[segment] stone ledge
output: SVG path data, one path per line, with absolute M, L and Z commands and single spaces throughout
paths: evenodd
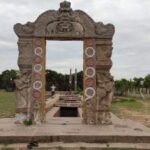
M 39 147 L 38 148 L 34 148 L 32 149 L 41 150 L 84 150 L 82 149 L 87 150 L 105 150 L 105 149 L 109 150 L 114 150 L 115 147 L 115 150 L 121 150 L 119 149 L 128 150 L 149 150 L 150 148 L 150 144 L 146 144 L 136 143 L 132 144 L 128 143 L 103 143 L 99 144 L 95 143 L 91 144 L 92 143 L 67 143 L 55 142 L 53 143 L 45 143 L 43 144 L 39 143 Z M 26 150 L 27 144 L 18 143 L 16 144 L 10 144 L 6 146 L 7 145 L 0 145 L 0 149 L 5 149 L 3 148 L 18 150 Z

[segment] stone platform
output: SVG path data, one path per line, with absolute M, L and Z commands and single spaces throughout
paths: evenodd
M 47 120 L 45 124 L 33 125 L 32 126 L 16 125 L 14 123 L 14 119 L 0 119 L 0 143 L 26 143 L 35 140 L 42 143 L 58 142 L 69 143 L 81 142 L 90 143 L 150 143 L 150 129 L 140 124 L 127 119 L 126 120 L 122 120 L 118 118 L 114 115 L 112 113 L 112 117 L 113 125 L 102 126 L 94 125 L 88 125 L 82 124 L 81 119 L 80 117 L 67 118 L 67 117 L 61 118 L 63 117 L 53 117 L 53 115 L 56 111 L 58 109 L 54 107 L 47 115 Z
M 83 142 L 77 143 L 66 143 L 58 142 L 55 142 L 51 143 L 39 143 L 38 147 L 32 149 L 35 150 L 150 150 L 150 144 L 146 143 L 142 144 L 143 143 L 136 143 L 131 144 L 127 143 L 96 143 L 81 143 Z M 14 144 L 4 145 L 0 144 L 0 150 L 29 150 L 26 143 L 16 143 L 18 144 Z

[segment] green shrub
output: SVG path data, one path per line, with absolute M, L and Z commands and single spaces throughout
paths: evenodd
M 29 120 L 24 120 L 23 124 L 24 122 L 24 125 L 29 126 L 33 124 L 32 120 L 31 119 Z

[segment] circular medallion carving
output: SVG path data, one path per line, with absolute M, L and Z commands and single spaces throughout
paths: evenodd
M 91 98 L 93 98 L 95 95 L 95 89 L 93 87 L 89 87 L 85 89 L 85 94 L 88 99 Z
M 95 55 L 95 51 L 93 47 L 87 47 L 85 50 L 85 55 L 88 57 L 93 57 Z
M 85 75 L 90 78 L 94 77 L 95 75 L 95 68 L 91 67 L 87 67 L 85 70 Z
M 35 90 L 34 92 L 33 90 L 33 97 L 36 98 L 40 98 L 41 94 L 41 92 Z
M 42 70 L 42 65 L 40 64 L 36 64 L 34 67 L 34 71 L 37 72 L 41 72 Z
M 33 88 L 37 90 L 41 89 L 42 87 L 42 82 L 40 81 L 35 81 L 33 84 Z
M 42 54 L 42 48 L 40 47 L 36 47 L 34 51 L 36 55 L 41 56 Z

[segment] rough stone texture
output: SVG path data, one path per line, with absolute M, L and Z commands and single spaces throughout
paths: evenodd
M 13 124 L 14 119 L 8 118 L 10 119 L 0 119 L 0 142 L 3 143 L 10 143 L 8 142 L 15 143 L 25 143 L 29 142 L 34 139 L 35 140 L 36 140 L 40 143 L 59 142 L 70 143 L 74 143 L 81 142 L 97 144 L 100 143 L 149 143 L 150 139 L 150 129 L 140 124 L 127 119 L 121 120 L 112 114 L 112 125 L 104 126 L 106 125 L 83 125 L 81 122 L 82 118 L 78 117 L 74 118 L 60 117 L 53 117 L 57 110 L 55 107 L 47 114 L 47 119 L 45 124 L 38 124 L 34 126 L 30 126 L 26 127 L 22 125 L 17 125 Z
M 15 90 L 16 95 L 16 99 L 15 101 L 16 107 L 16 111 L 18 118 L 17 116 L 16 121 L 17 123 L 21 122 L 20 123 L 26 118 L 30 118 L 32 110 L 31 111 L 32 106 L 31 89 L 32 84 L 31 83 L 32 65 L 33 57 L 32 43 L 32 39 L 20 38 L 18 42 L 19 55 L 18 60 L 18 65 L 20 70 L 20 74 L 18 75 L 16 81 L 15 79 L 16 88 L 16 92 Z M 22 119 L 22 112 L 24 117 Z
M 18 65 L 21 73 L 23 72 L 30 71 L 31 73 L 32 69 L 33 55 L 33 49 L 32 42 L 33 40 L 29 38 L 20 38 L 18 41 L 19 56 L 18 59 Z
M 110 73 L 110 71 L 112 64 L 111 58 L 112 52 L 112 44 L 111 40 L 105 39 L 101 40 L 97 40 L 96 43 L 96 83 L 97 87 L 96 96 L 96 101 L 97 109 L 96 107 L 97 112 L 96 119 L 97 124 L 111 124 L 111 117 L 109 112 L 109 108 L 113 97 L 114 91 L 114 82 L 113 78 Z
M 23 123 L 23 121 L 27 119 L 27 120 L 31 118 L 32 114 L 32 106 L 31 89 L 31 73 L 29 72 L 25 72 L 21 74 L 18 78 L 18 79 L 15 80 L 16 88 L 16 92 L 15 90 L 16 95 L 16 99 L 15 103 L 16 107 L 16 123 Z
M 111 116 L 109 110 L 110 105 L 113 97 L 114 89 L 114 84 L 113 77 L 108 73 L 100 73 L 98 74 L 97 72 L 97 99 L 96 97 L 97 103 L 97 123 L 100 124 L 111 124 Z
M 59 10 L 49 10 L 45 12 L 38 17 L 35 22 L 28 22 L 24 25 L 19 23 L 14 26 L 14 30 L 19 38 L 18 46 L 19 48 L 19 57 L 18 62 L 20 73 L 28 71 L 33 74 L 31 83 L 36 87 L 33 91 L 31 100 L 25 97 L 26 101 L 30 101 L 32 107 L 33 96 L 35 103 L 40 105 L 39 107 L 40 111 L 41 121 L 44 120 L 45 112 L 45 77 L 45 45 L 43 44 L 45 39 L 48 40 L 83 40 L 86 45 L 85 48 L 90 47 L 94 48 L 95 54 L 92 59 L 96 61 L 92 69 L 97 73 L 92 77 L 94 85 L 84 86 L 84 94 L 87 86 L 90 90 L 89 94 L 91 91 L 95 93 L 91 98 L 87 100 L 84 95 L 83 114 L 84 122 L 88 124 L 109 124 L 111 123 L 109 111 L 109 108 L 113 94 L 113 79 L 110 73 L 110 69 L 112 65 L 111 59 L 110 59 L 112 51 L 112 38 L 114 34 L 114 26 L 111 24 L 104 25 L 102 22 L 95 22 L 84 12 L 80 10 L 72 10 L 70 2 L 65 1 L 60 3 L 60 7 Z M 87 64 L 84 68 L 84 75 L 87 67 L 91 67 L 91 65 Z M 89 43 L 85 41 L 93 41 L 92 44 L 87 44 Z M 88 60 L 84 59 L 84 63 L 87 60 L 87 63 L 92 63 Z M 40 90 L 40 83 L 43 86 Z M 85 80 L 84 84 L 89 83 Z M 41 38 L 41 42 L 37 40 Z M 19 97 L 17 97 L 17 101 L 19 101 Z M 40 48 L 42 52 L 40 55 Z M 34 41 L 36 38 L 36 42 Z

